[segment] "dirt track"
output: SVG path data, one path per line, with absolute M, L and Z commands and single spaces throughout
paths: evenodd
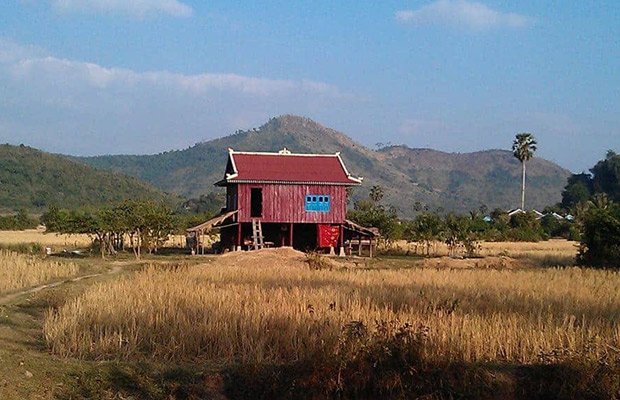
M 78 276 L 76 277 L 55 282 L 40 285 L 23 289 L 16 292 L 9 293 L 4 295 L 0 295 L 0 305 L 6 305 L 10 303 L 16 299 L 24 295 L 35 293 L 45 289 L 52 288 L 59 286 L 66 283 L 75 282 L 87 279 L 105 275 L 111 275 L 119 273 L 122 269 L 120 265 L 116 265 L 109 270 L 109 271 L 101 273 Z

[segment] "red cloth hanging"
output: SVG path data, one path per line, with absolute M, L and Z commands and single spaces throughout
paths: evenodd
M 340 233 L 340 226 L 336 225 L 319 224 L 317 230 L 318 234 L 318 238 L 317 240 L 319 248 L 334 247 L 334 248 L 338 247 L 338 241 Z

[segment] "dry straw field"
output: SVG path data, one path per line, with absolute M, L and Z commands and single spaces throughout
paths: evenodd
M 75 234 L 71 235 L 52 233 L 47 233 L 42 229 L 30 229 L 19 231 L 0 231 L 0 245 L 4 245 L 9 246 L 36 243 L 44 247 L 49 247 L 56 251 L 60 251 L 64 249 L 72 249 L 89 247 L 92 243 L 92 238 L 84 234 Z M 171 235 L 165 243 L 163 247 L 185 247 L 185 236 L 181 235 Z M 129 245 L 129 238 L 126 243 Z
M 86 235 L 68 235 L 52 233 L 47 233 L 43 230 L 37 229 L 29 229 L 31 230 L 13 231 L 0 231 L 0 244 L 5 245 L 14 245 L 34 243 L 40 244 L 44 247 L 48 247 L 57 248 L 57 250 L 90 246 L 92 240 Z
M 506 256 L 516 258 L 528 258 L 548 263 L 557 260 L 562 266 L 573 262 L 578 250 L 579 243 L 562 239 L 550 239 L 550 240 L 538 242 L 480 242 L 480 247 L 479 254 L 482 256 Z M 391 245 L 393 250 L 404 252 L 416 253 L 423 254 L 425 246 L 421 243 L 408 243 L 405 241 L 399 241 Z M 449 256 L 449 251 L 447 245 L 441 242 L 436 242 L 431 246 L 433 255 L 440 256 Z
M 76 275 L 79 269 L 77 265 L 72 263 L 44 260 L 28 255 L 19 254 L 11 251 L 0 250 L 0 293 L 12 290 L 31 286 L 58 278 Z
M 412 268 L 379 270 L 336 267 L 316 270 L 309 268 L 303 255 L 288 249 L 222 256 L 210 264 L 163 269 L 153 266 L 124 279 L 96 286 L 56 310 L 48 311 L 44 326 L 45 339 L 55 354 L 86 359 L 153 359 L 161 361 L 283 362 L 309 359 L 318 353 L 336 351 L 344 328 L 353 321 L 360 321 L 371 330 L 380 328 L 384 322 L 391 326 L 410 325 L 424 337 L 423 356 L 428 360 L 475 362 L 501 362 L 525 364 L 559 362 L 568 357 L 589 360 L 618 355 L 620 347 L 620 273 L 573 268 L 485 269 L 458 269 Z

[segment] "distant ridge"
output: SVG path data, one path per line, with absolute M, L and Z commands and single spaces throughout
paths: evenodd
M 134 177 L 109 171 L 105 171 L 73 161 L 63 156 L 48 153 L 25 146 L 0 145 L 0 212 L 11 212 L 23 207 L 32 211 L 41 211 L 52 205 L 69 208 L 96 206 L 129 199 L 163 201 L 172 204 L 181 201 L 177 196 L 168 194 Z
M 403 146 L 392 146 L 376 151 L 357 143 L 343 133 L 325 127 L 306 117 L 284 115 L 270 120 L 259 128 L 238 132 L 232 135 L 200 143 L 187 149 L 143 156 L 129 155 L 117 155 L 75 158 L 86 164 L 102 169 L 109 169 L 135 176 L 167 191 L 194 198 L 218 190 L 212 184 L 222 177 L 227 155 L 227 148 L 248 151 L 277 151 L 285 147 L 294 152 L 334 153 L 340 151 L 350 171 L 365 178 L 363 187 L 356 190 L 355 197 L 365 197 L 371 186 L 379 184 L 385 188 L 384 203 L 396 206 L 402 216 L 413 215 L 413 204 L 418 201 L 432 210 L 439 208 L 449 211 L 464 212 L 485 205 L 490 209 L 497 207 L 510 208 L 518 204 L 520 189 L 520 165 L 508 150 L 488 150 L 471 153 L 447 153 L 430 149 L 414 149 Z M 549 161 L 536 157 L 528 163 L 527 207 L 542 208 L 560 200 L 562 189 L 570 172 Z

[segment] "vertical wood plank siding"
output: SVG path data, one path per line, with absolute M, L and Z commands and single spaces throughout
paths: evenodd
M 342 223 L 346 216 L 346 187 L 331 185 L 311 185 L 255 184 L 238 184 L 238 194 L 239 222 L 251 222 L 250 211 L 250 196 L 251 188 L 261 188 L 263 198 L 262 222 L 289 223 Z M 331 206 L 329 212 L 305 212 L 305 195 L 327 195 L 331 197 Z

